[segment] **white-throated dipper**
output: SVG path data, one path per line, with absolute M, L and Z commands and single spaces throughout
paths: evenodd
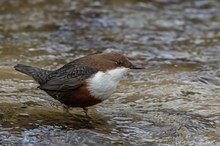
M 48 94 L 68 107 L 80 107 L 84 109 L 86 116 L 87 116 L 87 107 L 97 104 L 107 99 L 113 92 L 116 88 L 119 82 L 127 72 L 131 68 L 135 68 L 132 64 L 128 59 L 128 58 L 119 53 L 113 52 L 109 53 L 103 53 L 90 55 L 74 60 L 71 62 L 66 64 L 62 67 L 56 70 L 52 71 L 42 69 L 34 67 L 18 64 L 14 66 L 15 70 L 31 76 L 34 80 L 40 84 L 39 88 L 43 90 Z

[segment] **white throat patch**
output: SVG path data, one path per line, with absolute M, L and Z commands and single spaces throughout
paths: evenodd
M 93 77 L 88 80 L 88 88 L 92 95 L 101 100 L 104 100 L 108 98 L 113 92 L 116 88 L 120 80 L 123 79 L 123 78 L 129 69 L 124 67 L 120 67 L 120 68 L 113 69 L 106 72 L 104 72 L 100 71 L 96 73 Z

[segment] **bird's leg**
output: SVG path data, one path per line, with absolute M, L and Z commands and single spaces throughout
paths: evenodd
M 84 107 L 83 108 L 84 112 L 86 117 L 90 117 L 88 115 L 88 108 Z
M 71 115 L 71 113 L 69 111 L 70 107 L 65 105 L 63 105 L 63 109 L 64 113 L 68 113 L 66 114 Z

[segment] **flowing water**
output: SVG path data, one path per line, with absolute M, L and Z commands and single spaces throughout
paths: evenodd
M 87 146 L 119 145 L 126 146 L 135 145 L 152 146 L 183 145 L 216 146 L 220 145 L 220 38 L 220 2 L 216 0 L 114 0 L 98 0 L 94 1 L 86 0 L 44 0 L 0 0 L 0 145 L 6 146 L 11 145 L 38 146 L 69 146 L 76 145 Z M 82 109 L 71 109 L 71 115 L 63 112 L 62 105 L 37 88 L 37 84 L 30 78 L 18 72 L 14 71 L 13 66 L 18 63 L 41 67 L 45 69 L 55 69 L 76 58 L 85 55 L 104 51 L 108 52 L 118 50 L 126 55 L 135 63 L 145 69 L 131 71 L 127 79 L 122 81 L 119 87 L 109 99 L 102 103 L 89 108 L 90 119 L 85 118 Z

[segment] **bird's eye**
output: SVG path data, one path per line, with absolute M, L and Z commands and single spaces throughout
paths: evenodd
M 116 64 L 121 66 L 122 64 L 123 66 L 123 62 L 120 60 L 116 62 Z

